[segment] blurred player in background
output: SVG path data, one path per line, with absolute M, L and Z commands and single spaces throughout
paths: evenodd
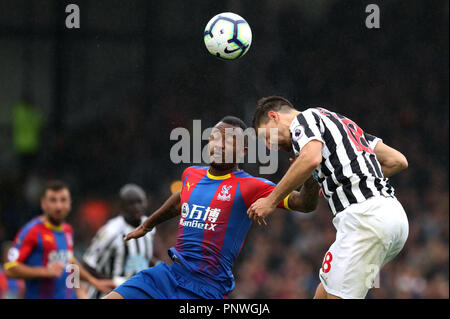
M 140 226 L 126 237 L 124 240 L 137 239 L 152 231 L 155 226 L 163 222 L 181 214 L 178 226 L 177 246 L 169 249 L 169 255 L 174 262 L 170 266 L 161 262 L 156 266 L 140 272 L 105 297 L 116 299 L 128 298 L 185 299 L 207 298 L 214 299 L 224 299 L 234 288 L 235 283 L 232 271 L 233 265 L 242 247 L 251 222 L 246 213 L 248 207 L 259 198 L 267 196 L 276 185 L 265 179 L 254 177 L 239 169 L 237 163 L 247 152 L 246 144 L 237 148 L 238 140 L 247 126 L 238 118 L 227 116 L 215 126 L 209 140 L 209 153 L 212 159 L 210 166 L 201 167 L 193 166 L 186 169 L 182 175 L 183 186 L 181 191 L 174 194 L 153 214 Z M 293 192 L 278 203 L 278 207 L 306 212 L 316 209 L 319 188 L 315 180 L 310 178 L 301 192 Z M 232 155 L 230 164 L 225 160 L 230 153 Z M 232 130 L 235 135 L 231 134 L 225 130 Z
M 387 178 L 399 172 L 407 167 L 407 160 L 401 153 L 383 143 L 381 139 L 366 133 L 353 121 L 337 113 L 321 108 L 311 108 L 299 113 L 287 99 L 276 96 L 260 99 L 254 117 L 253 124 L 257 131 L 265 130 L 268 145 L 271 127 L 278 129 L 278 148 L 289 152 L 292 148 L 298 157 L 274 190 L 268 197 L 255 202 L 248 211 L 250 217 L 254 220 L 262 220 L 273 212 L 279 200 L 303 183 L 314 173 L 321 185 L 322 193 L 327 200 L 334 217 L 333 223 L 337 231 L 336 240 L 325 255 L 322 267 L 319 274 L 321 282 L 317 289 L 315 298 L 364 298 L 372 284 L 372 280 L 382 267 L 396 256 L 402 249 L 408 236 L 408 219 L 402 206 L 394 195 L 394 190 Z
M 23 299 L 25 295 L 25 284 L 22 279 L 18 279 L 8 278 L 5 272 L 0 265 L 0 299 Z M 7 262 L 7 255 L 9 250 L 12 246 L 14 242 L 8 241 L 1 244 L 1 262 Z
M 78 266 L 80 279 L 85 280 L 100 290 L 106 292 L 116 285 L 110 280 L 99 280 L 88 273 L 73 256 L 73 234 L 72 227 L 64 222 L 71 209 L 71 198 L 68 186 L 61 181 L 51 181 L 46 184 L 41 199 L 42 216 L 36 217 L 26 224 L 16 235 L 13 246 L 8 252 L 8 261 L 4 266 L 7 276 L 11 278 L 24 279 L 26 284 L 25 298 L 44 299 L 75 299 L 77 290 L 66 284 L 69 273 L 65 271 L 67 265 L 72 264 Z
M 112 279 L 118 284 L 120 284 L 140 271 L 152 266 L 153 261 L 153 245 L 155 229 L 144 236 L 135 241 L 124 242 L 123 238 L 144 222 L 146 218 L 145 214 L 148 206 L 145 191 L 137 185 L 133 184 L 126 184 L 119 190 L 120 206 L 120 215 L 108 221 L 97 233 L 93 239 L 90 246 L 83 257 L 83 265 L 94 275 L 100 278 L 107 278 Z M 90 286 L 88 296 L 96 299 L 102 297 L 102 293 L 94 288 L 96 287 Z

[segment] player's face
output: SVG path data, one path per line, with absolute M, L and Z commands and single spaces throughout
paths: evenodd
M 211 164 L 215 169 L 225 170 L 233 168 L 240 159 L 245 155 L 246 149 L 244 145 L 244 136 L 241 128 L 235 127 L 231 125 L 221 122 L 214 127 L 210 136 L 208 145 Z
M 65 219 L 71 209 L 71 200 L 70 193 L 68 189 L 65 188 L 60 190 L 54 190 L 48 189 L 45 194 L 41 201 L 41 207 L 45 215 L 52 224 L 56 225 L 60 225 Z
M 284 127 L 281 123 L 279 118 L 279 114 L 275 112 L 269 112 L 269 120 L 265 123 L 261 123 L 257 130 L 258 138 L 264 140 L 267 148 L 272 149 L 282 150 L 288 152 L 292 150 L 291 138 L 289 128 Z M 275 141 L 278 144 L 274 144 Z
M 139 221 L 141 217 L 145 212 L 147 208 L 147 200 L 138 194 L 128 194 L 126 200 L 124 200 L 123 205 L 123 209 L 125 213 L 126 214 L 130 217 Z

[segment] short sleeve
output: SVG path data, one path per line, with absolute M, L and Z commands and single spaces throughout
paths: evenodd
M 6 270 L 13 267 L 19 263 L 25 263 L 31 253 L 35 248 L 37 244 L 37 232 L 35 229 L 31 229 L 24 234 L 20 234 L 16 238 L 12 247 L 8 251 L 7 258 L 7 262 L 4 266 Z
M 312 140 L 317 140 L 324 143 L 322 136 L 322 132 L 321 127 L 322 125 L 320 115 L 316 114 L 311 108 L 305 111 L 300 113 L 293 121 L 290 126 L 291 138 L 294 150 L 297 156 L 303 147 Z
M 370 147 L 373 151 L 378 142 L 382 142 L 382 139 L 379 138 L 373 135 L 369 134 L 365 132 L 364 134 L 365 138 L 366 139 Z
M 184 184 L 186 180 L 186 179 L 192 171 L 193 167 L 187 167 L 183 172 L 181 178 L 181 180 L 183 184 L 184 186 Z

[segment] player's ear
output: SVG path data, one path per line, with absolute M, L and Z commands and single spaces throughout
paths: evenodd
M 277 112 L 273 111 L 269 111 L 268 114 L 269 119 L 270 119 L 274 120 L 277 125 L 279 121 L 279 114 Z

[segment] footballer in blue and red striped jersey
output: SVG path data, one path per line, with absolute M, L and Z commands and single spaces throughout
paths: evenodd
M 5 264 L 5 269 L 9 269 L 20 263 L 32 267 L 46 267 L 52 263 L 61 263 L 64 267 L 71 262 L 73 254 L 73 234 L 72 227 L 65 223 L 57 227 L 48 222 L 44 221 L 38 216 L 25 225 L 19 232 L 15 238 L 13 247 L 8 251 L 8 263 Z M 54 299 L 71 299 L 76 297 L 74 293 L 73 289 L 66 287 L 67 272 L 62 271 L 60 277 L 48 278 L 38 278 L 24 281 L 26 285 L 25 292 L 25 298 Z
M 240 152 L 235 138 L 227 140 L 225 129 L 230 128 L 240 128 L 245 131 L 245 124 L 237 118 L 225 117 L 215 126 L 220 133 L 212 133 L 208 144 L 211 157 L 215 146 L 222 150 L 216 158 L 221 158 L 220 164 L 213 159 L 209 167 L 193 166 L 185 169 L 182 175 L 182 191 L 174 194 L 136 230 L 126 236 L 125 240 L 135 239 L 143 236 L 158 224 L 179 215 L 178 232 L 176 246 L 169 249 L 169 255 L 174 262 L 170 265 L 161 262 L 154 267 L 141 271 L 105 297 L 107 299 L 133 299 L 156 298 L 186 299 L 209 298 L 220 299 L 225 298 L 234 288 L 233 265 L 243 245 L 248 231 L 252 223 L 247 214 L 247 210 L 257 199 L 268 196 L 276 186 L 266 179 L 254 177 L 239 169 L 237 164 L 247 150 Z M 318 191 L 317 183 L 311 178 L 313 184 L 308 184 L 302 192 L 293 192 L 278 204 L 279 208 L 298 210 L 306 212 L 314 210 L 317 203 Z M 227 150 L 233 153 L 233 163 L 227 163 L 223 161 Z M 223 141 L 217 147 L 216 140 Z M 212 135 L 218 134 L 217 139 Z
M 50 181 L 45 185 L 43 195 L 41 199 L 41 207 L 44 214 L 33 219 L 24 226 L 16 235 L 13 245 L 8 251 L 7 262 L 4 266 L 5 272 L 8 277 L 18 279 L 25 279 L 25 298 L 52 299 L 69 299 L 76 298 L 75 291 L 78 279 L 85 280 L 101 291 L 108 292 L 115 286 L 112 280 L 100 280 L 91 275 L 73 256 L 73 228 L 64 221 L 71 209 L 71 199 L 69 190 L 67 185 L 59 181 Z M 72 263 L 72 267 L 65 267 Z
M 185 170 L 182 176 L 183 186 L 181 193 L 181 215 L 178 227 L 178 234 L 176 247 L 170 249 L 170 253 L 174 255 L 191 271 L 215 280 L 226 292 L 234 289 L 234 278 L 232 272 L 233 264 L 243 245 L 247 233 L 252 223 L 246 213 L 251 204 L 259 198 L 267 197 L 276 185 L 266 179 L 254 177 L 242 170 L 237 171 L 221 176 L 214 176 L 209 173 L 209 167 L 190 167 Z M 281 208 L 287 208 L 283 202 L 277 206 Z

